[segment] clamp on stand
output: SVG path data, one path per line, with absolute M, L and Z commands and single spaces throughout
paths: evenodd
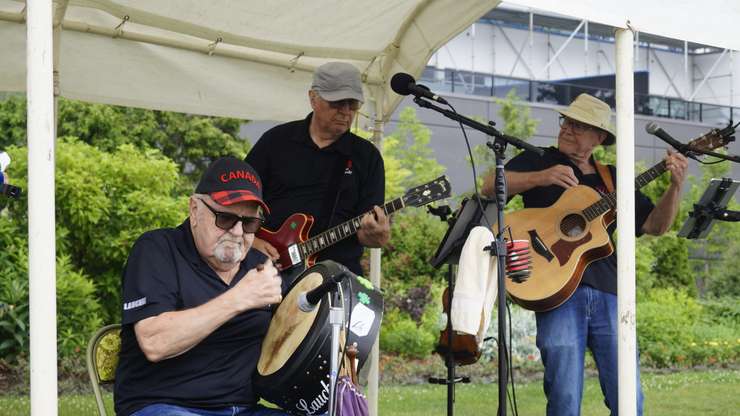
M 710 231 L 713 224 L 716 220 L 725 221 L 740 221 L 740 211 L 732 211 L 726 209 L 727 205 L 737 189 L 740 185 L 740 181 L 733 180 L 729 178 L 715 179 L 711 180 L 709 185 L 697 204 L 694 204 L 692 211 L 678 234 L 679 237 L 684 237 L 691 239 L 705 238 Z

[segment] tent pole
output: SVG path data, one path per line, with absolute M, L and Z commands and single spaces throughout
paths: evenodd
M 379 336 L 372 347 L 369 359 L 369 365 L 367 395 L 370 416 L 378 416 L 379 380 Z M 375 117 L 374 121 L 372 141 L 380 151 L 382 142 L 382 135 L 384 123 L 382 105 L 383 105 L 382 92 L 375 98 Z M 374 248 L 370 250 L 370 280 L 376 287 L 381 288 L 381 248 Z
M 54 174 L 54 125 L 52 19 L 52 0 L 36 0 L 27 2 L 27 122 L 28 144 L 28 178 L 29 268 L 31 410 L 32 415 L 57 415 L 57 403 L 56 280 L 56 272 Z
M 634 78 L 633 74 L 634 58 L 634 35 L 627 21 L 628 29 L 618 29 L 616 33 L 616 106 L 617 136 L 617 212 L 621 214 L 618 219 L 617 238 L 618 266 L 618 358 L 619 414 L 623 416 L 632 416 L 636 415 L 637 369 L 635 294 L 635 251 L 634 146 Z

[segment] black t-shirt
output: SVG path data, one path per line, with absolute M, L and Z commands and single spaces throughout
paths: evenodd
M 584 175 L 580 169 L 564 154 L 554 147 L 545 148 L 545 154 L 541 157 L 535 153 L 526 151 L 521 153 L 509 161 L 505 166 L 505 170 L 516 172 L 525 172 L 540 171 L 559 164 L 570 166 L 573 170 L 581 185 L 586 185 L 606 194 L 607 189 L 598 173 Z M 617 294 L 617 257 L 615 251 L 612 255 L 589 264 L 584 271 L 581 283 L 609 293 Z M 533 188 L 521 194 L 526 208 L 545 208 L 554 204 L 566 189 L 556 185 L 549 186 Z M 654 206 L 648 197 L 636 189 L 635 196 L 635 230 L 637 237 L 642 234 L 641 228 L 654 207 Z M 616 220 L 607 228 L 612 240 L 616 225 Z M 616 185 L 616 168 L 610 165 L 608 166 Z
M 271 212 L 265 223 L 266 229 L 277 230 L 289 216 L 295 213 L 302 213 L 312 215 L 315 220 L 310 232 L 312 236 L 367 212 L 375 205 L 382 206 L 384 202 L 384 167 L 381 155 L 372 143 L 350 132 L 346 133 L 329 146 L 320 149 L 309 136 L 309 127 L 312 113 L 306 119 L 286 123 L 275 127 L 264 133 L 248 154 L 245 159 L 259 174 L 263 182 L 263 196 Z M 344 265 L 357 275 L 363 274 L 360 263 L 363 248 L 355 235 L 325 249 L 319 253 L 318 260 L 331 259 Z
M 255 405 L 258 399 L 252 390 L 251 379 L 259 357 L 262 340 L 267 331 L 271 314 L 268 310 L 250 310 L 232 318 L 188 351 L 178 356 L 155 363 L 148 361 L 139 347 L 133 327 L 136 322 L 169 311 L 183 310 L 199 306 L 224 293 L 242 279 L 246 272 L 265 260 L 265 256 L 255 250 L 250 250 L 229 286 L 206 263 L 197 252 L 189 224 L 187 220 L 177 228 L 155 230 L 143 234 L 134 245 L 124 271 L 122 288 L 123 304 L 120 359 L 116 372 L 114 397 L 116 414 L 127 415 L 153 403 L 169 403 L 183 406 L 209 408 L 234 405 L 247 406 Z

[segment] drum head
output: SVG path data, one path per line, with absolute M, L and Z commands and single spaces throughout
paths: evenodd
M 311 290 L 323 283 L 323 278 L 321 274 L 315 271 L 309 273 L 299 280 L 296 283 L 278 307 L 272 319 L 266 336 L 262 345 L 262 350 L 257 369 L 260 375 L 266 376 L 271 374 L 283 367 L 294 353 L 300 344 L 307 336 L 311 327 L 315 321 L 322 301 L 310 312 L 304 312 L 298 309 L 298 301 L 300 294 Z

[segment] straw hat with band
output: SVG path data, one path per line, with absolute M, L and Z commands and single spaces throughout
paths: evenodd
M 562 115 L 585 124 L 592 126 L 607 132 L 607 137 L 602 144 L 605 145 L 614 145 L 616 137 L 616 132 L 611 120 L 611 110 L 608 104 L 588 94 L 583 93 L 578 96 L 566 109 L 557 111 Z

